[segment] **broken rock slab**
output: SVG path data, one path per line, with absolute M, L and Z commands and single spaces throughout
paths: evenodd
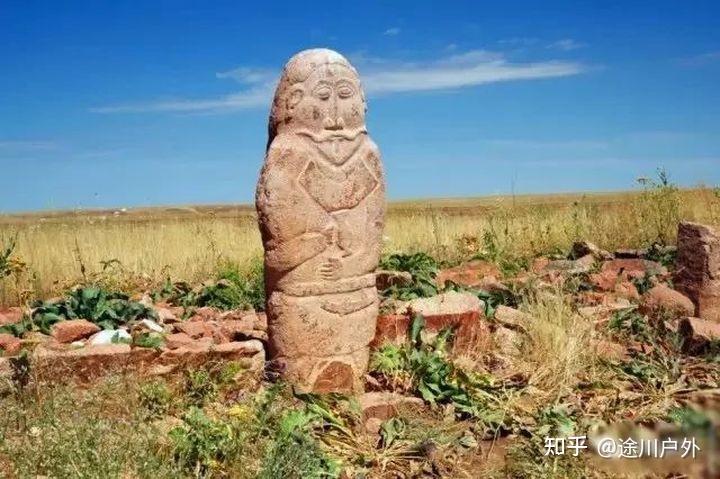
M 425 327 L 423 334 L 427 337 L 431 337 L 446 328 L 452 328 L 454 332 L 453 347 L 459 350 L 474 347 L 485 348 L 490 342 L 488 323 L 484 320 L 484 303 L 475 296 L 469 293 L 449 292 L 429 298 L 421 298 L 396 304 L 392 313 L 378 317 L 375 336 L 370 346 L 376 348 L 386 342 L 403 343 L 409 340 L 409 331 L 415 314 L 420 314 L 424 317 Z
M 648 290 L 643 296 L 639 308 L 640 312 L 651 317 L 658 317 L 664 314 L 668 314 L 675 318 L 683 316 L 693 316 L 695 308 L 691 300 L 681 293 L 668 287 L 666 284 L 659 284 Z
M 95 324 L 83 319 L 76 319 L 74 320 L 65 320 L 54 324 L 51 329 L 51 336 L 57 341 L 64 344 L 73 342 L 87 338 L 100 331 L 102 329 Z
M 21 340 L 14 336 L 10 334 L 4 333 L 0 333 L 0 351 L 3 355 L 7 356 L 11 356 L 15 355 L 19 353 L 22 346 Z
M 684 340 L 684 347 L 692 352 L 700 351 L 712 343 L 720 341 L 720 323 L 715 322 L 693 317 L 687 317 L 680 320 L 678 327 L 678 331 L 680 335 Z
M 474 260 L 455 267 L 441 270 L 438 274 L 436 279 L 437 285 L 441 288 L 445 287 L 446 283 L 449 281 L 462 286 L 470 288 L 484 288 L 488 282 L 497 282 L 497 278 L 501 278 L 501 272 L 497 265 L 483 260 Z
M 31 357 L 31 368 L 40 380 L 52 382 L 75 380 L 82 382 L 89 382 L 106 375 L 132 373 L 149 375 L 168 374 L 188 368 L 204 367 L 215 362 L 238 361 L 248 370 L 259 372 L 263 369 L 265 356 L 263 344 L 258 341 L 233 342 L 216 345 L 209 342 L 199 341 L 198 347 L 185 346 L 172 350 L 159 351 L 155 349 L 132 347 L 128 344 L 114 344 L 93 346 L 71 349 L 58 344 L 42 344 L 37 346 Z
M 22 320 L 24 313 L 21 307 L 11 307 L 4 309 L 0 309 L 0 326 L 2 326 L 19 323 Z
M 369 392 L 361 395 L 358 399 L 362 415 L 361 418 L 367 432 L 374 434 L 379 432 L 380 427 L 382 423 L 398 415 L 404 409 L 421 408 L 425 405 L 422 399 L 415 397 L 410 397 L 388 392 Z
M 703 319 L 720 323 L 720 233 L 715 229 L 709 226 L 690 222 L 681 222 L 678 228 L 676 265 L 674 279 L 675 288 L 690 298 L 695 307 L 695 316 Z

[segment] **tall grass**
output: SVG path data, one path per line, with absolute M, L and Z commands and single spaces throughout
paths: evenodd
M 24 267 L 0 281 L 0 305 L 18 304 L 33 298 L 52 296 L 88 276 L 111 273 L 119 288 L 136 291 L 156 286 L 168 278 L 196 282 L 212 277 L 219 264 L 234 263 L 242 269 L 251 269 L 262 253 L 256 222 L 252 213 L 241 210 L 234 215 L 159 209 L 144 212 L 142 216 L 85 214 L 9 217 L 0 217 L 0 242 L 6 244 L 17 234 L 14 259 Z M 671 184 L 645 184 L 645 193 L 534 196 L 404 202 L 390 205 L 386 227 L 384 250 L 388 253 L 426 251 L 444 263 L 455 263 L 473 256 L 491 246 L 509 258 L 528 257 L 567 250 L 575 239 L 588 239 L 607 249 L 645 246 L 656 240 L 672 242 L 678 219 L 688 219 L 712 223 L 720 223 L 720 194 L 712 189 L 677 190 Z

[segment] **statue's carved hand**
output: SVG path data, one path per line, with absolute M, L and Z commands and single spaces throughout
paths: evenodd
M 320 271 L 320 277 L 324 280 L 334 280 L 338 279 L 340 274 L 341 266 L 340 258 L 332 257 L 320 265 L 319 273 Z
M 338 228 L 336 224 L 329 224 L 323 228 L 322 233 L 326 240 L 326 244 L 329 246 L 338 243 Z

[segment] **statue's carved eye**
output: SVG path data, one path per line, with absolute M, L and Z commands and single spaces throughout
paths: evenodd
M 353 88 L 349 85 L 340 85 L 338 88 L 338 94 L 340 98 L 348 98 L 352 96 L 353 96 L 354 92 Z
M 327 86 L 322 86 L 315 90 L 315 95 L 322 100 L 325 100 L 329 99 L 332 93 L 331 89 Z

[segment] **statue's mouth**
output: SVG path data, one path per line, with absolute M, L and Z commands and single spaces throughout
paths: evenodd
M 353 130 L 341 130 L 329 132 L 316 133 L 305 130 L 298 131 L 298 134 L 310 138 L 318 150 L 332 163 L 336 165 L 341 165 L 347 161 L 357 149 L 361 143 L 358 139 L 362 135 L 367 133 L 365 127 Z

